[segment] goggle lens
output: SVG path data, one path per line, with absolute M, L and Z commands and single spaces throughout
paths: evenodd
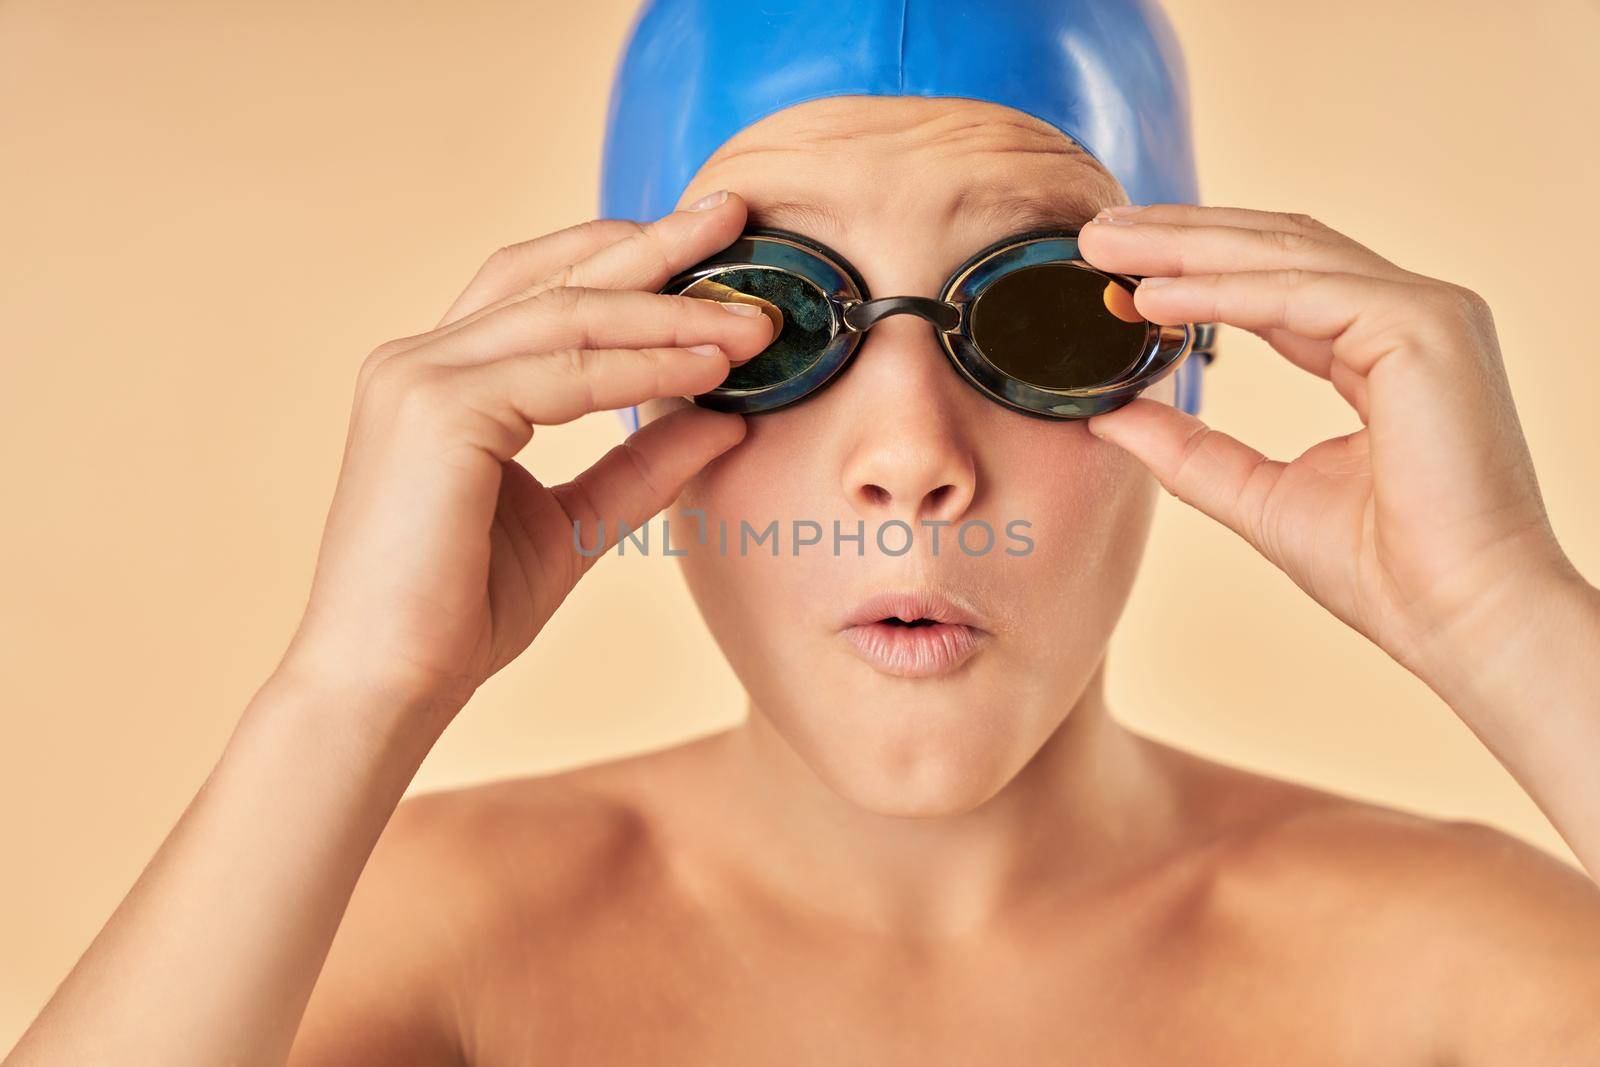
M 731 371 L 724 384 L 724 388 L 744 390 L 760 389 L 798 378 L 812 368 L 827 347 L 834 334 L 834 315 L 822 290 L 808 280 L 790 271 L 760 267 L 741 267 L 715 273 L 684 290 L 682 295 L 718 297 L 706 284 L 714 283 L 770 303 L 782 313 L 782 324 L 777 336 L 761 353 Z
M 1116 381 L 1130 374 L 1143 357 L 1148 341 L 1147 321 L 1134 309 L 1132 291 L 1121 281 L 1061 261 L 1023 267 L 999 276 L 980 293 L 970 309 L 972 339 L 995 367 L 1021 381 L 1043 389 L 1086 389 Z

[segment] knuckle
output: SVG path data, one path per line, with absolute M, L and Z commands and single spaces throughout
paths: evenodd
M 673 257 L 660 227 L 653 225 L 641 227 L 639 232 L 628 239 L 639 254 L 647 259 L 650 272 L 664 278 L 673 274 Z
M 1425 285 L 1425 299 L 1429 308 L 1438 316 L 1451 320 L 1466 319 L 1474 313 L 1474 301 L 1482 302 L 1475 293 L 1459 285 L 1439 280 L 1432 280 Z
M 488 284 L 498 287 L 508 280 L 516 277 L 522 268 L 521 264 L 526 256 L 526 245 L 513 244 L 499 247 L 486 257 L 474 275 L 473 284 Z
M 631 220 L 604 218 L 598 218 L 578 224 L 575 228 L 581 236 L 597 244 L 625 239 L 643 232 L 644 224 Z
M 622 442 L 619 446 L 628 458 L 639 480 L 646 488 L 652 501 L 662 499 L 663 495 L 658 472 L 654 471 L 648 457 L 630 440 Z
M 366 358 L 368 362 L 377 365 L 387 362 L 410 351 L 426 341 L 430 334 L 418 334 L 392 339 L 379 345 L 370 352 Z
M 1388 314 L 1381 320 L 1382 328 L 1409 357 L 1451 358 L 1463 338 L 1475 334 L 1480 328 L 1470 303 L 1473 294 L 1458 286 L 1431 278 L 1418 283 L 1409 283 L 1388 308 Z
M 395 342 L 390 342 L 375 349 L 365 358 L 358 372 L 357 383 L 357 394 L 364 397 L 374 393 L 383 395 L 393 387 L 395 380 L 407 374 L 406 361 L 401 357 L 404 350 Z
M 1268 545 L 1267 526 L 1264 517 L 1266 513 L 1264 508 L 1247 506 L 1247 500 L 1262 498 L 1269 494 L 1274 476 L 1274 465 L 1267 455 L 1259 455 L 1254 458 L 1248 471 L 1239 482 L 1231 504 L 1231 513 L 1241 517 L 1246 538 L 1252 545 L 1263 546 Z
M 662 305 L 664 312 L 686 323 L 693 322 L 703 316 L 707 325 L 731 325 L 730 320 L 738 321 L 739 317 L 728 313 L 719 308 L 710 307 L 718 301 L 702 297 L 688 296 L 680 294 L 656 294 L 660 299 L 667 302 Z
M 403 346 L 397 341 L 389 341 L 373 349 L 364 359 L 361 365 L 359 377 L 364 381 L 369 379 L 382 367 L 391 361 L 403 351 Z
M 1189 473 L 1195 458 L 1203 448 L 1208 437 L 1213 431 L 1205 425 L 1200 425 L 1193 428 L 1180 445 L 1178 454 L 1171 467 L 1165 480 L 1166 486 L 1173 495 L 1182 497 L 1189 478 Z
M 362 367 L 359 377 L 357 390 L 359 406 L 365 408 L 374 406 L 387 407 L 391 398 L 399 392 L 395 379 L 400 375 L 393 362 L 387 361 L 374 363 L 369 359 Z
M 581 348 L 571 347 L 548 352 L 542 361 L 551 374 L 565 381 L 575 388 L 586 410 L 592 410 L 596 407 L 592 373 L 593 365 L 587 352 Z
M 493 251 L 485 260 L 478 272 L 480 277 L 493 277 L 508 274 L 513 270 L 521 255 L 518 245 L 504 245 Z
M 1442 283 L 1446 294 L 1442 299 L 1443 310 L 1453 328 L 1480 339 L 1494 331 L 1493 315 L 1487 301 L 1477 292 L 1466 287 L 1452 283 Z
M 390 400 L 399 416 L 406 421 L 432 423 L 440 421 L 451 408 L 454 397 L 449 385 L 449 375 L 443 372 L 418 370 L 404 375 L 395 375 Z
M 1322 247 L 1322 242 L 1305 231 L 1297 229 L 1279 229 L 1266 231 L 1266 239 L 1278 253 L 1296 257 L 1303 256 Z
M 553 290 L 573 287 L 577 280 L 577 274 L 576 263 L 567 263 L 548 275 L 532 288 L 534 295 Z
M 441 399 L 438 381 L 442 376 L 414 361 L 390 359 L 374 367 L 368 376 L 363 402 L 390 412 L 412 417 L 435 410 Z
M 586 364 L 583 351 L 573 346 L 549 352 L 545 358 L 546 365 L 551 372 L 562 377 L 576 381 L 585 378 Z
M 1478 319 L 1491 317 L 1491 310 L 1486 299 L 1476 291 L 1463 286 L 1451 284 L 1454 295 L 1464 314 L 1472 318 Z
M 564 510 L 572 521 L 579 523 L 581 528 L 600 530 L 599 523 L 602 517 L 593 493 L 587 483 L 588 479 L 581 476 L 552 490 L 557 496 Z
M 562 316 L 576 315 L 585 305 L 588 291 L 581 287 L 568 285 L 560 285 L 543 290 L 524 303 L 525 310 L 538 315 L 552 314 Z
M 645 232 L 645 225 L 631 220 L 597 218 L 576 224 L 561 232 L 563 236 L 574 238 L 581 247 L 593 250 L 630 240 Z M 582 277 L 579 267 L 583 257 L 565 262 L 528 289 L 530 295 L 551 289 L 580 286 Z
M 1316 232 L 1328 229 L 1325 225 L 1307 213 L 1295 212 L 1284 212 L 1279 214 L 1283 222 L 1292 229 L 1303 232 Z

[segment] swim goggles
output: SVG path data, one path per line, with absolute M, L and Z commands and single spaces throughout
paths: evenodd
M 1138 277 L 1100 271 L 1079 257 L 1076 230 L 1035 230 L 1007 237 L 979 251 L 954 271 L 937 299 L 915 296 L 870 297 L 860 273 L 840 255 L 809 237 L 779 229 L 754 228 L 721 251 L 672 278 L 661 293 L 754 303 L 774 322 L 774 340 L 760 354 L 732 370 L 721 386 L 692 398 L 700 406 L 723 411 L 758 413 L 785 407 L 819 391 L 847 366 L 870 328 L 892 315 L 911 314 L 931 322 L 949 360 L 971 386 L 1008 409 L 1050 419 L 1081 419 L 1117 408 L 1172 372 L 1191 354 L 1212 362 L 1215 323 L 1164 325 L 1148 322 L 1135 310 L 1133 296 Z

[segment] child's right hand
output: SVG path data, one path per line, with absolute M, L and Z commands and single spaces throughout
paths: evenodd
M 733 194 L 706 209 L 678 211 L 647 225 L 602 219 L 502 249 L 490 258 L 435 330 L 380 345 L 362 365 L 339 480 L 324 533 L 308 607 L 284 661 L 287 668 L 406 705 L 443 708 L 446 721 L 484 680 L 524 650 L 599 554 L 581 555 L 574 546 L 573 522 L 581 522 L 585 552 L 592 552 L 600 518 L 605 520 L 605 546 L 615 545 L 618 521 L 637 527 L 670 503 L 691 476 L 744 437 L 743 418 L 687 405 L 640 429 L 571 482 L 547 488 L 514 459 L 540 425 L 562 424 L 584 414 L 708 390 L 770 342 L 771 326 L 756 309 L 656 293 L 673 275 L 732 243 L 745 227 L 746 205 Z

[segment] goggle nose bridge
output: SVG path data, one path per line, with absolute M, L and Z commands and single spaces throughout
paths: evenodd
M 930 322 L 941 332 L 948 333 L 960 328 L 963 315 L 961 306 L 951 302 L 918 296 L 896 296 L 880 298 L 848 304 L 843 313 L 844 324 L 852 331 L 864 332 L 886 318 L 898 314 L 910 314 Z

